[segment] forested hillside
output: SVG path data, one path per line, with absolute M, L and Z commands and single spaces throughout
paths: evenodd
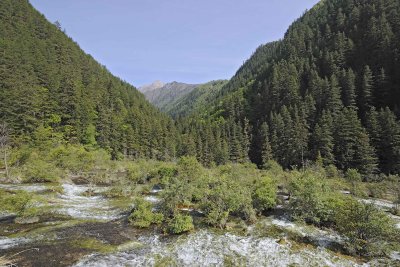
M 309 160 L 322 162 L 326 166 L 333 164 L 344 170 L 351 168 L 357 169 L 365 175 L 381 171 L 385 173 L 400 173 L 400 126 L 398 120 L 400 113 L 400 2 L 395 0 L 333 0 L 322 1 L 292 24 L 281 41 L 260 47 L 223 89 L 217 99 L 209 106 L 207 115 L 202 115 L 202 119 L 190 119 L 192 124 L 201 124 L 200 133 L 204 127 L 214 128 L 208 142 L 194 136 L 193 141 L 205 151 L 209 145 L 204 143 L 214 142 L 218 139 L 224 140 L 226 158 L 239 162 L 248 160 L 248 156 L 252 161 L 262 165 L 271 159 L 275 159 L 286 168 L 303 166 Z M 196 132 L 195 127 L 185 126 L 186 132 Z M 209 153 L 201 153 L 200 158 L 208 157 Z M 219 154 L 211 153 L 211 159 Z
M 152 107 L 135 88 L 115 77 L 82 50 L 65 34 L 60 26 L 51 24 L 25 0 L 3 0 L 0 4 L 0 51 L 1 56 L 0 83 L 0 118 L 11 127 L 14 144 L 34 143 L 40 139 L 50 138 L 58 143 L 81 144 L 91 147 L 106 148 L 113 157 L 170 159 L 184 155 L 193 155 L 205 165 L 252 161 L 263 167 L 272 158 L 286 168 L 301 167 L 315 160 L 327 166 L 335 165 L 341 169 L 357 169 L 367 177 L 380 172 L 388 173 L 400 173 L 400 126 L 398 120 L 400 113 L 400 2 L 393 0 L 342 0 L 322 1 L 292 24 L 282 40 L 260 46 L 229 82 L 217 81 L 200 86 L 183 87 L 173 83 L 175 90 L 163 91 L 164 95 L 155 101 L 161 109 L 178 119 L 176 123 Z
M 96 62 L 91 56 L 84 53 L 75 42 L 64 33 L 59 24 L 55 25 L 50 23 L 25 0 L 1 0 L 0 5 L 0 58 L 1 62 L 0 75 L 0 119 L 8 124 L 17 143 L 33 142 L 36 136 L 43 138 L 58 138 L 59 142 L 78 143 L 107 149 L 115 159 L 124 156 L 135 158 L 140 157 L 166 159 L 175 156 L 174 126 L 171 120 L 152 107 L 136 89 L 127 83 L 113 76 L 107 69 Z
M 185 95 L 180 97 L 174 101 L 165 109 L 165 112 L 172 116 L 174 118 L 185 117 L 194 114 L 198 114 L 202 112 L 208 105 L 214 101 L 216 96 L 219 94 L 221 89 L 228 82 L 225 80 L 219 80 L 217 81 L 213 81 L 200 85 L 195 88 L 189 93 Z

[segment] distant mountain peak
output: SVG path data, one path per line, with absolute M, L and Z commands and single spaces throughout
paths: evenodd
M 139 87 L 139 90 L 144 93 L 147 92 L 148 92 L 162 88 L 165 84 L 165 83 L 159 80 L 154 81 L 153 83 Z

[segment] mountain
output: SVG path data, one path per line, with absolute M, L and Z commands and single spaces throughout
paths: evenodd
M 200 85 L 195 88 L 189 93 L 182 96 L 172 103 L 163 110 L 174 118 L 185 117 L 194 114 L 200 114 L 203 108 L 213 101 L 220 91 L 228 81 L 224 80 L 216 80 L 218 81 L 213 81 Z
M 141 91 L 143 93 L 149 92 L 154 90 L 162 88 L 162 87 L 166 84 L 160 81 L 156 81 L 151 84 L 143 86 L 138 88 L 140 92 Z
M 108 70 L 82 51 L 78 45 L 62 31 L 60 26 L 51 24 L 25 0 L 1 0 L 0 5 L 0 52 L 1 56 L 0 85 L 0 119 L 8 124 L 11 129 L 15 145 L 33 142 L 38 138 L 58 138 L 61 143 L 79 143 L 108 150 L 115 159 L 124 156 L 132 158 L 143 157 L 149 158 L 167 159 L 175 156 L 175 129 L 172 121 L 147 102 L 143 95 L 132 86 L 111 74 Z
M 206 112 L 185 119 L 180 127 L 187 138 L 187 144 L 193 141 L 197 156 L 203 163 L 222 159 L 239 162 L 250 160 L 262 166 L 272 158 L 286 168 L 298 167 L 316 160 L 325 166 L 334 165 L 343 170 L 356 169 L 365 175 L 366 179 L 380 179 L 372 174 L 382 171 L 387 174 L 400 172 L 400 126 L 398 120 L 400 113 L 400 51 L 398 47 L 400 40 L 400 2 L 396 0 L 333 0 L 320 2 L 291 25 L 282 40 L 261 46 L 205 108 Z
M 165 84 L 158 82 L 154 82 L 156 83 L 139 88 L 140 91 L 142 91 L 148 100 L 162 111 L 166 111 L 177 101 L 181 98 L 193 91 L 199 85 L 174 82 Z

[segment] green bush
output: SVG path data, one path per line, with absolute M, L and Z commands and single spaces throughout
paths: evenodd
M 283 168 L 277 162 L 273 160 L 268 160 L 262 168 L 276 175 L 283 173 Z
M 95 153 L 84 150 L 86 149 L 82 146 L 76 145 L 68 145 L 66 146 L 59 146 L 51 151 L 49 156 L 50 160 L 54 161 L 57 167 L 68 170 L 74 173 L 80 173 L 78 172 L 88 171 L 94 168 L 95 164 L 95 156 L 94 158 Z
M 141 198 L 137 198 L 134 202 L 134 207 L 133 211 L 129 217 L 129 222 L 135 226 L 142 228 L 146 228 L 150 226 L 152 224 L 158 224 L 162 223 L 163 219 L 163 215 L 159 213 L 156 213 L 152 211 L 152 204 L 149 202 Z
M 0 211 L 2 212 L 15 213 L 19 215 L 21 214 L 27 209 L 30 202 L 32 198 L 29 193 L 28 193 L 24 191 L 19 191 L 11 193 L 4 190 L 0 189 Z
M 276 191 L 277 191 L 275 182 L 270 178 L 269 177 L 265 177 L 261 179 L 263 180 L 258 181 L 255 185 L 255 189 L 252 195 L 253 203 L 254 208 L 259 211 L 264 211 L 273 208 L 276 204 L 276 200 L 277 196 Z
M 351 186 L 350 190 L 351 192 L 354 196 L 362 197 L 366 196 L 364 188 L 365 187 L 362 183 L 362 177 L 360 173 L 355 169 L 348 169 L 345 174 L 345 179 L 349 182 Z
M 131 181 L 135 183 L 142 184 L 144 184 L 148 182 L 152 179 L 157 177 L 158 175 L 158 170 L 160 163 L 155 161 L 143 160 L 139 160 L 129 164 L 126 168 L 127 174 L 127 178 Z
M 326 209 L 327 205 L 327 199 L 330 193 L 331 193 L 329 189 L 321 179 L 317 179 L 311 175 L 306 174 L 292 180 L 289 186 L 290 198 L 289 206 L 289 210 L 293 218 L 301 220 L 305 220 L 307 222 L 315 224 L 327 223 L 327 214 L 330 211 Z
M 117 185 L 119 186 L 114 186 L 112 187 L 108 190 L 104 192 L 103 193 L 104 196 L 108 198 L 113 198 L 130 197 L 134 195 L 135 195 L 135 191 L 132 187 L 124 185 Z
M 367 186 L 367 188 L 369 192 L 369 196 L 375 198 L 383 198 L 385 195 L 387 190 L 387 186 L 385 183 L 381 182 L 379 183 L 369 183 Z
M 178 174 L 180 178 L 185 180 L 188 181 L 192 180 L 194 178 L 198 177 L 202 175 L 203 168 L 200 163 L 199 163 L 195 157 L 183 157 L 179 159 L 177 166 L 178 170 Z
M 162 202 L 160 206 L 163 214 L 169 217 L 178 212 L 179 206 L 185 204 L 190 204 L 192 199 L 192 184 L 186 182 L 182 180 L 177 177 L 173 177 L 161 193 Z
M 53 164 L 45 161 L 39 158 L 39 156 L 35 153 L 33 153 L 27 162 L 24 166 L 23 174 L 24 178 L 24 182 L 55 182 L 59 181 L 60 177 L 62 176 L 62 172 Z
M 158 173 L 160 179 L 160 183 L 165 187 L 170 181 L 171 178 L 176 176 L 178 171 L 177 172 L 177 168 L 174 166 L 164 166 L 159 168 Z
M 386 242 L 392 240 L 397 243 L 394 222 L 383 212 L 379 210 L 371 204 L 365 204 L 361 203 L 356 200 L 346 202 L 336 214 L 335 219 L 338 232 L 347 237 L 346 246 L 349 252 L 352 253 L 367 256 L 379 256 L 385 254 Z
M 354 183 L 361 182 L 362 180 L 361 174 L 355 169 L 348 169 L 346 172 L 345 177 L 349 182 Z
M 222 228 L 224 227 L 230 214 L 240 216 L 247 220 L 251 221 L 255 221 L 255 213 L 252 204 L 251 189 L 237 182 L 231 180 L 225 177 L 221 177 L 215 184 L 210 184 L 211 188 L 207 194 L 201 202 L 201 207 L 206 215 L 206 220 L 208 224 Z
M 340 177 L 340 174 L 336 166 L 332 164 L 327 166 L 326 165 L 325 170 L 327 178 L 336 178 Z
M 183 215 L 178 213 L 169 221 L 168 226 L 168 231 L 173 234 L 179 234 L 190 231 L 194 229 L 193 220 L 191 216 L 185 215 Z

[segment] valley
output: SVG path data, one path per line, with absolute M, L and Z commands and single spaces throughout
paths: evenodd
M 291 24 L 282 39 L 260 45 L 231 78 L 199 83 L 167 82 L 159 81 L 137 88 L 115 75 L 81 48 L 58 22 L 52 23 L 27 0 L 0 0 L 0 266 L 324 266 L 400 266 L 400 2 L 396 0 L 340 0 L 320 1 Z M 207 61 L 199 51 L 189 56 L 183 54 L 184 34 L 175 47 L 165 41 L 162 53 L 181 52 L 180 58 Z M 186 69 L 174 68 L 171 59 L 164 71 L 196 76 L 201 72 L 194 65 Z M 229 64 L 233 59 L 220 57 L 205 69 L 213 72 L 216 63 Z M 155 34 L 151 32 L 146 49 L 152 47 Z M 128 35 L 117 43 L 125 44 L 133 35 Z M 149 22 L 169 23 L 156 17 Z M 235 48 L 240 44 L 232 42 L 226 50 Z M 220 16 L 230 16 L 229 12 L 220 12 Z M 141 54 L 130 48 L 135 56 Z M 138 47 L 144 40 L 137 40 Z

